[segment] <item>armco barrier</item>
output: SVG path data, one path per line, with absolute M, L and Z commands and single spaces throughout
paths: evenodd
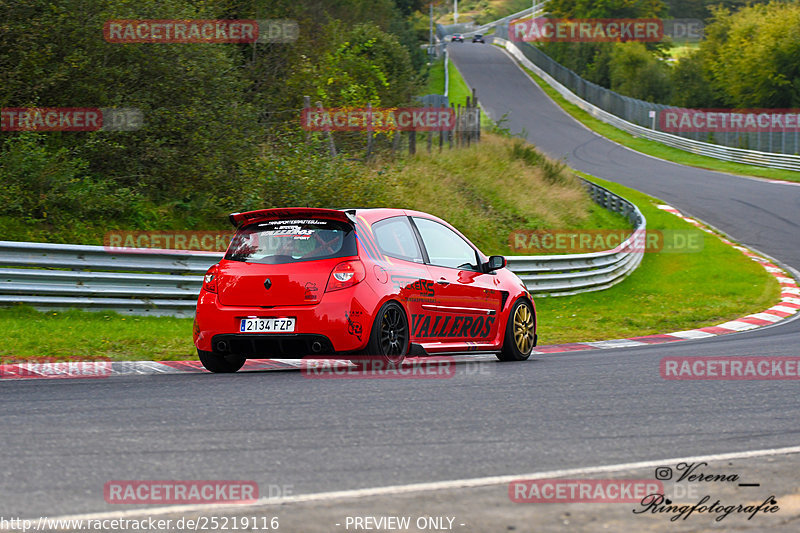
M 646 221 L 644 216 L 634 204 L 598 185 L 584 180 L 590 194 L 595 202 L 612 211 L 620 213 L 628 219 L 634 228 L 630 237 L 613 250 L 579 254 L 559 255 L 511 256 L 507 257 L 509 269 L 519 275 L 531 293 L 540 296 L 561 296 L 606 289 L 621 281 L 640 265 L 643 256 Z
M 495 36 L 493 42 L 505 47 L 506 50 L 524 66 L 534 72 L 556 90 L 567 100 L 600 120 L 636 136 L 659 142 L 669 146 L 700 155 L 722 160 L 779 169 L 800 171 L 800 155 L 765 152 L 725 146 L 694 140 L 648 128 L 632 123 L 602 109 L 578 96 L 530 60 L 521 48 L 514 43 Z
M 204 272 L 223 256 L 219 252 L 174 252 L 158 251 L 139 253 L 110 253 L 102 246 L 0 241 L 0 305 L 27 304 L 40 309 L 78 308 L 88 310 L 111 310 L 125 314 L 192 317 Z M 536 295 L 564 295 L 604 289 L 620 281 L 637 267 L 642 260 L 641 241 L 646 225 L 645 218 L 633 204 L 599 186 L 586 182 L 591 195 L 596 202 L 627 217 L 637 230 L 615 250 L 583 254 L 540 256 L 508 256 L 508 267 L 521 277 L 531 292 Z
M 40 243 L 0 241 L 0 305 L 19 303 L 28 304 L 40 309 L 77 308 L 88 310 L 112 310 L 127 314 L 152 315 L 193 316 L 204 272 L 222 257 L 221 253 L 196 252 L 188 253 L 149 252 L 145 253 L 109 253 L 103 246 L 71 245 Z

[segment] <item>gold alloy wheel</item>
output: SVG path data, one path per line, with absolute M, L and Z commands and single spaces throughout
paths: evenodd
M 518 306 L 514 314 L 513 329 L 516 346 L 519 351 L 523 354 L 528 354 L 532 348 L 533 340 L 533 332 L 534 326 L 532 314 L 527 304 L 523 304 Z

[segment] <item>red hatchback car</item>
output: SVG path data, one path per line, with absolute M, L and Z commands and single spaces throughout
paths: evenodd
M 198 300 L 194 328 L 194 341 L 202 364 L 212 372 L 236 372 L 248 358 L 291 358 L 336 355 L 356 361 L 374 357 L 387 365 L 398 365 L 406 357 L 459 352 L 493 352 L 503 361 L 527 360 L 537 340 L 534 302 L 520 279 L 507 268 L 503 256 L 486 257 L 458 231 L 437 217 L 421 212 L 396 209 L 351 209 L 285 208 L 230 214 L 230 220 L 238 228 L 224 258 L 206 272 Z

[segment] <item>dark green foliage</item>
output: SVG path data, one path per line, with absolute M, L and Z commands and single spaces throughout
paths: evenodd
M 675 92 L 672 103 L 689 107 L 778 108 L 797 108 L 800 104 L 800 4 L 774 1 L 768 4 L 753 5 L 734 12 L 721 8 L 714 11 L 713 19 L 706 29 L 706 39 L 692 56 L 681 61 L 675 71 L 674 79 L 680 90 Z
M 406 15 L 421 4 L 417 1 L 365 0 L 0 0 L 0 107 L 130 107 L 142 110 L 145 125 L 135 132 L 0 132 L 0 229 L 7 231 L 21 224 L 42 230 L 42 239 L 50 238 L 47 232 L 69 225 L 104 228 L 220 227 L 229 211 L 273 205 L 338 203 L 346 198 L 348 163 L 341 158 L 331 162 L 324 151 L 302 145 L 303 134 L 298 131 L 304 94 L 329 106 L 407 106 L 417 92 L 419 73 L 425 60 Z M 217 19 L 294 19 L 300 26 L 300 38 L 292 43 L 224 44 L 110 44 L 103 39 L 103 23 L 111 19 Z

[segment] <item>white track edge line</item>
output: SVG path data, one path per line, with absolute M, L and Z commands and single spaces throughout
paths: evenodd
M 800 446 L 788 447 L 662 459 L 601 466 L 584 467 L 523 474 L 504 475 L 456 480 L 334 491 L 276 498 L 262 498 L 253 502 L 240 504 L 196 504 L 136 509 L 122 511 L 48 517 L 49 520 L 97 520 L 138 516 L 144 515 L 151 516 L 225 509 L 235 510 L 267 505 L 279 505 L 341 499 L 350 499 L 462 488 L 472 488 L 509 483 L 516 480 L 530 480 L 623 471 L 645 468 L 649 468 L 682 462 L 721 461 L 800 453 Z

